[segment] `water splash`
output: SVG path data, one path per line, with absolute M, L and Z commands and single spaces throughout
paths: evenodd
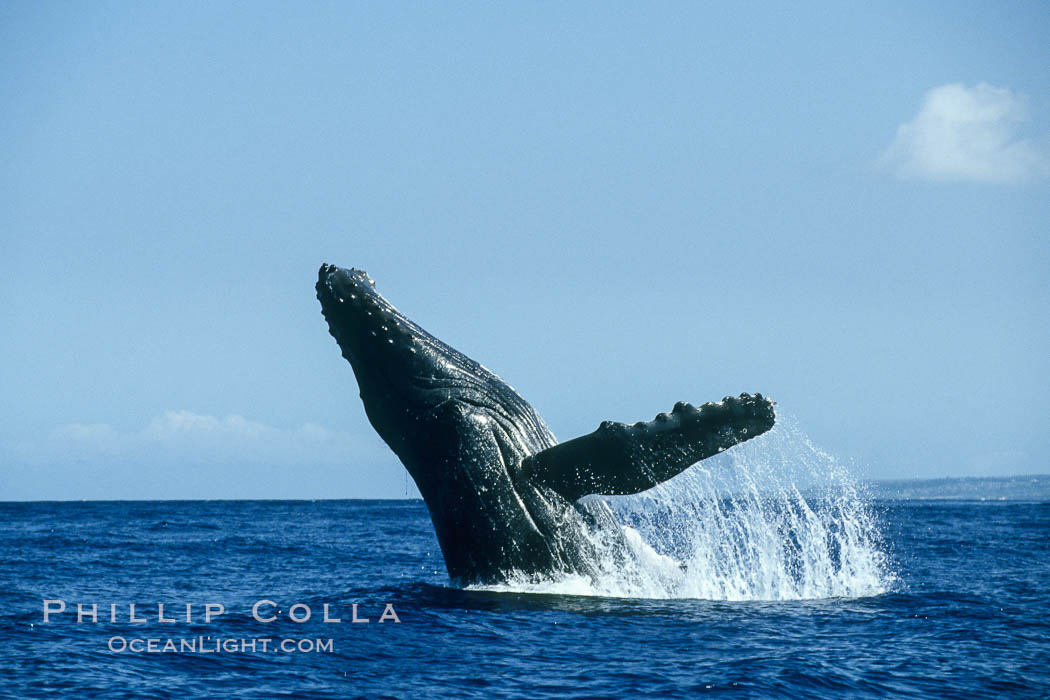
M 870 503 L 846 467 L 812 443 L 791 417 L 778 417 L 779 425 L 767 434 L 706 461 L 642 494 L 620 497 L 589 497 L 593 507 L 609 508 L 623 530 L 627 545 L 596 541 L 602 554 L 597 577 L 572 576 L 544 583 L 517 578 L 488 590 L 647 598 L 693 598 L 734 601 L 785 600 L 873 596 L 890 590 L 895 581 Z

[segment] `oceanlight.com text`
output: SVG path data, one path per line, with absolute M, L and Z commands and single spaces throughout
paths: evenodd
M 202 654 L 227 653 L 332 653 L 334 649 L 333 639 L 329 638 L 285 638 L 281 639 L 269 638 L 215 638 L 208 636 L 173 638 L 148 638 L 113 636 L 108 641 L 107 646 L 110 651 L 116 653 L 146 654 L 179 653 Z

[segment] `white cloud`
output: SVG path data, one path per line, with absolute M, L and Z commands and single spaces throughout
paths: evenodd
M 222 417 L 175 409 L 149 419 L 138 429 L 124 431 L 105 423 L 78 423 L 62 426 L 36 438 L 0 445 L 0 483 L 0 500 L 44 499 L 287 498 L 405 497 L 418 495 L 393 454 L 372 431 L 355 434 L 330 430 L 308 422 L 297 428 L 275 427 L 237 415 Z
M 293 463 L 306 461 L 325 463 L 345 462 L 349 457 L 372 453 L 375 441 L 328 430 L 314 424 L 307 423 L 296 429 L 282 429 L 251 420 L 239 415 L 230 415 L 223 418 L 184 410 L 173 410 L 152 418 L 142 429 L 134 432 L 122 432 L 107 424 L 71 424 L 53 430 L 41 453 L 79 455 L 102 454 L 115 457 L 138 458 L 148 454 L 151 459 L 167 457 L 205 462 L 216 460 L 229 460 L 277 463 Z
M 157 441 L 170 440 L 185 436 L 201 435 L 206 436 L 219 436 L 229 439 L 247 438 L 251 439 L 264 437 L 279 432 L 260 423 L 248 420 L 239 415 L 230 415 L 222 420 L 214 416 L 197 414 L 186 410 L 164 412 L 161 416 L 153 418 L 142 434 L 146 438 Z
M 959 83 L 940 86 L 927 92 L 922 107 L 914 119 L 898 127 L 895 140 L 880 159 L 880 164 L 902 177 L 944 180 L 966 180 L 982 182 L 1016 182 L 1050 175 L 1050 140 L 1039 141 L 1020 137 L 1019 128 L 1029 120 L 1026 97 L 982 82 L 972 88 Z

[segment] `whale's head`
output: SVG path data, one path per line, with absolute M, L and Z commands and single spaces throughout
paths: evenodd
M 474 368 L 463 366 L 463 361 L 472 362 L 446 346 L 402 314 L 378 292 L 373 279 L 363 270 L 353 268 L 347 269 L 325 264 L 320 267 L 316 290 L 329 331 L 354 370 L 367 408 L 375 400 L 389 401 L 395 399 L 398 406 L 406 410 L 424 411 L 448 397 L 447 387 L 454 386 L 456 378 Z
M 375 283 L 364 270 L 349 269 L 323 264 L 320 269 L 316 290 L 330 333 L 336 340 L 344 356 L 351 364 L 359 380 L 363 379 L 370 384 L 384 383 L 394 390 L 394 384 L 402 383 L 411 377 L 433 374 L 433 359 L 421 350 L 420 341 L 425 333 L 406 318 L 376 290 Z
M 498 377 L 473 360 L 442 342 L 403 315 L 377 291 L 375 284 L 365 271 L 324 264 L 320 268 L 316 291 L 330 332 L 354 370 L 368 417 L 377 431 L 402 459 L 417 482 L 422 480 L 410 450 L 417 445 L 420 430 L 449 414 L 450 407 L 469 414 L 478 425 L 489 424 L 505 433 L 504 445 L 521 445 L 535 441 L 527 449 L 541 449 L 553 443 L 553 438 L 529 405 Z M 524 452 L 507 457 L 519 460 L 525 456 Z

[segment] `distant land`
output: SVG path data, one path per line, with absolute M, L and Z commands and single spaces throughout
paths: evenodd
M 1050 503 L 1050 474 L 1027 475 L 996 477 L 951 477 L 924 479 L 860 480 L 860 485 L 865 495 L 875 500 L 1013 501 L 1042 502 Z M 418 496 L 411 498 L 379 498 L 261 499 L 80 499 L 28 499 L 24 501 L 9 501 L 0 499 L 0 503 L 37 502 L 107 502 L 112 500 L 135 502 L 178 501 L 229 501 L 258 500 L 318 501 L 335 500 L 356 501 L 360 500 L 421 501 Z M 801 485 L 803 495 L 818 497 L 825 496 L 830 492 L 826 489 L 814 490 Z M 733 496 L 729 492 L 721 496 Z
M 1050 474 L 1001 477 L 954 477 L 930 479 L 880 480 L 867 483 L 870 495 L 877 499 L 910 500 L 958 500 L 981 501 L 1050 501 Z

